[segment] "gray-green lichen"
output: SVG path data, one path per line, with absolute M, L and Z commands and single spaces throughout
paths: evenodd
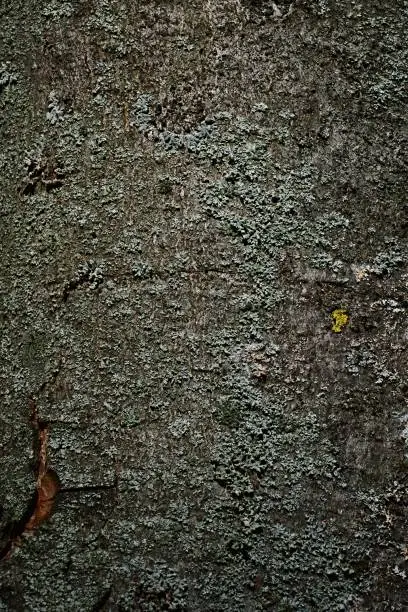
M 62 484 L 52 517 L 1 562 L 0 606 L 6 610 L 299 610 L 406 610 L 406 367 L 405 363 L 407 266 L 404 136 L 406 61 L 406 9 L 403 1 L 360 4 L 351 0 L 306 2 L 233 0 L 198 2 L 42 2 L 16 2 L 1 13 L 3 38 L 0 76 L 1 184 L 1 386 L 2 390 L 0 491 L 2 544 L 25 514 L 35 486 L 35 451 L 28 399 L 36 399 L 39 416 L 49 427 L 48 460 Z M 340 334 L 332 333 L 332 311 L 346 308 L 351 318 Z

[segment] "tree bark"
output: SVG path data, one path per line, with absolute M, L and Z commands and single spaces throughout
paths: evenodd
M 0 608 L 6 610 L 136 610 L 247 611 L 408 610 L 407 470 L 407 207 L 406 200 L 407 4 L 404 0 L 357 2 L 350 0 L 179 0 L 136 2 L 129 0 L 13 0 L 0 8 L 2 40 L 0 44 L 1 290 L 2 305 L 0 447 Z

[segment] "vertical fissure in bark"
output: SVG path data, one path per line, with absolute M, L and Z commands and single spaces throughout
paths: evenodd
M 20 545 L 23 536 L 31 534 L 51 515 L 60 486 L 59 479 L 55 471 L 49 468 L 47 452 L 49 432 L 49 424 L 40 418 L 36 401 L 34 397 L 29 397 L 30 421 L 34 430 L 33 453 L 35 460 L 36 488 L 21 519 L 11 524 L 9 528 L 9 536 L 6 544 L 0 552 L 0 560 L 9 558 L 16 546 Z

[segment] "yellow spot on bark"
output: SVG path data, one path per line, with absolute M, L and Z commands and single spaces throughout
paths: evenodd
M 346 310 L 342 309 L 336 309 L 330 314 L 333 320 L 332 327 L 332 332 L 338 333 L 342 331 L 349 321 L 349 316 Z

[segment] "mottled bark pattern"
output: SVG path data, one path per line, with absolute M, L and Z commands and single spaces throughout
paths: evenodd
M 121 0 L 13 0 L 0 6 L 0 215 L 1 324 L 0 411 L 0 608 L 4 610 L 276 611 L 408 610 L 407 442 L 407 311 L 408 301 L 406 155 L 408 14 L 405 0 Z

